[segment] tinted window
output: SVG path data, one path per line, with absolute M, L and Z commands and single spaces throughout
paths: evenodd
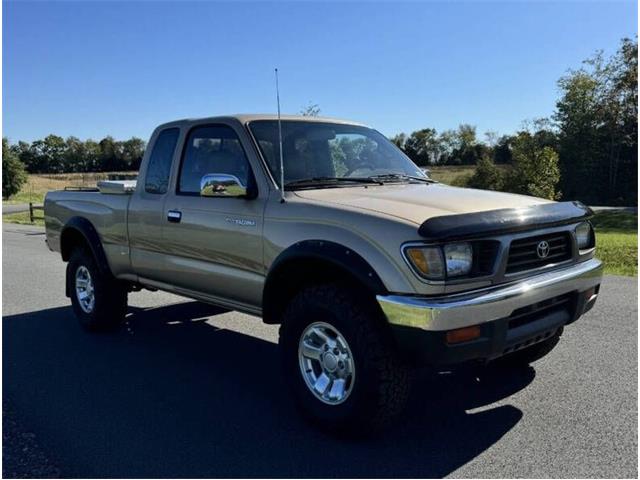
M 200 181 L 205 174 L 228 174 L 236 176 L 242 185 L 247 186 L 250 180 L 250 171 L 248 162 L 238 137 L 232 128 L 225 126 L 205 126 L 194 128 L 190 133 L 187 141 L 181 168 L 178 192 L 188 194 L 200 194 Z
M 173 155 L 179 134 L 179 128 L 172 128 L 161 131 L 157 138 L 150 156 L 146 176 L 145 191 L 149 193 L 160 194 L 164 194 L 167 190 Z

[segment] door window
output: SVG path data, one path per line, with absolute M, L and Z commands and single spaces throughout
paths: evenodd
M 209 174 L 226 174 L 235 176 L 243 186 L 247 187 L 252 179 L 250 167 L 243 148 L 237 135 L 231 127 L 221 125 L 197 127 L 191 130 L 188 137 L 182 160 L 178 185 L 178 193 L 188 195 L 200 195 L 200 183 L 203 176 Z

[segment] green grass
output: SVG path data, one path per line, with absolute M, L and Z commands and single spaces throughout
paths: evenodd
M 476 166 L 429 166 L 430 177 L 439 182 L 449 185 L 459 187 L 466 187 L 470 178 L 472 177 L 476 170 Z M 506 165 L 496 165 L 498 169 L 503 171 L 511 167 Z
M 430 172 L 430 177 L 437 181 L 448 185 L 459 186 L 464 186 L 468 180 L 473 174 L 476 168 L 475 166 L 431 166 L 426 168 L 428 168 Z
M 23 212 L 7 214 L 2 216 L 3 222 L 8 223 L 44 226 L 44 221 L 43 214 L 42 210 L 39 210 L 35 212 L 34 222 L 31 224 L 30 219 L 29 212 Z
M 622 212 L 603 212 L 596 215 L 592 221 L 596 232 L 596 256 L 605 263 L 605 273 L 632 276 L 637 276 L 638 266 L 638 237 L 637 233 L 638 221 L 637 214 Z

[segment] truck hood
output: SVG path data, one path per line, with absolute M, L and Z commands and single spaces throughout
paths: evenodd
M 528 196 L 474 189 L 452 187 L 441 184 L 389 184 L 381 186 L 353 187 L 310 190 L 299 190 L 295 192 L 297 196 L 304 199 L 366 210 L 396 217 L 419 224 L 432 217 L 485 211 L 508 208 L 518 208 L 552 202 L 548 200 Z

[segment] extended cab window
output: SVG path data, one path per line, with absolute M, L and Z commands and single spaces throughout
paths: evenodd
M 181 166 L 178 189 L 178 193 L 187 194 L 200 194 L 200 183 L 203 176 L 209 174 L 227 174 L 236 176 L 242 185 L 247 186 L 251 181 L 251 175 L 248 161 L 236 133 L 231 127 L 221 125 L 196 127 L 192 130 L 188 137 Z
M 145 187 L 145 191 L 149 193 L 159 194 L 163 194 L 167 192 L 169 178 L 173 156 L 179 134 L 179 128 L 168 128 L 159 133 L 150 156 L 146 176 Z

